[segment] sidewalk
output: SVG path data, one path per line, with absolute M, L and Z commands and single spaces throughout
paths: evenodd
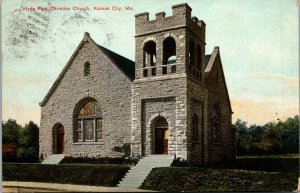
M 4 181 L 2 182 L 3 192 L 24 192 L 24 190 L 27 192 L 60 192 L 64 191 L 69 192 L 67 191 L 74 192 L 154 192 L 149 190 L 144 190 L 132 188 L 109 187 L 95 186 L 80 185 L 66 184 L 46 183 L 34 182 L 30 182 L 10 181 Z

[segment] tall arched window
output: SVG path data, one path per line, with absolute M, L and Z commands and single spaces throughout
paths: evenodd
M 195 113 L 192 118 L 192 131 L 193 137 L 192 135 L 193 141 L 198 141 L 199 139 L 199 126 L 198 128 L 199 124 L 198 117 Z
M 90 74 L 90 63 L 88 62 L 87 61 L 84 65 L 84 76 L 89 76 Z
M 176 73 L 176 43 L 174 39 L 175 38 L 169 37 L 163 41 L 163 61 L 162 74 L 166 74 L 168 73 L 167 66 L 170 65 L 171 67 L 171 73 Z
M 189 57 L 188 55 L 189 59 L 189 62 L 188 71 L 193 74 L 194 72 L 194 67 L 195 63 L 194 58 L 195 60 L 194 47 L 194 41 L 191 39 L 189 43 Z
M 213 141 L 215 142 L 219 142 L 221 141 L 220 126 L 220 110 L 219 105 L 215 104 L 213 107 L 212 121 L 213 127 Z
M 194 41 L 192 40 L 190 40 L 189 45 L 189 63 L 192 67 L 194 64 Z
M 153 41 L 149 41 L 145 43 L 143 50 L 143 68 L 144 68 L 143 72 L 143 76 L 146 77 L 148 76 L 148 68 L 145 67 L 151 67 L 151 72 L 152 76 L 156 76 L 156 43 Z
M 197 50 L 197 78 L 201 80 L 202 72 L 202 68 L 201 70 L 202 66 L 202 51 L 200 45 L 198 45 Z
M 200 45 L 198 45 L 197 50 L 197 69 L 200 70 L 201 70 L 202 57 L 202 53 Z
M 75 141 L 96 141 L 102 138 L 102 119 L 103 119 L 101 111 L 99 106 L 97 102 L 93 100 L 87 100 L 81 105 L 76 114 L 75 119 L 76 123 L 75 130 L 76 138 L 75 136 Z

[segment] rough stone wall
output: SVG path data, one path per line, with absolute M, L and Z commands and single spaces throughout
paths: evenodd
M 208 94 L 206 86 L 198 81 L 197 82 L 189 78 L 187 82 L 187 94 L 188 98 L 187 113 L 187 121 L 188 125 L 187 129 L 188 147 L 187 145 L 188 156 L 188 160 L 190 164 L 195 165 L 199 165 L 207 163 L 207 137 L 208 133 L 207 128 L 207 123 L 208 119 L 207 116 Z M 194 113 L 198 118 L 198 141 L 193 140 L 193 135 L 192 130 L 193 126 L 192 121 Z
M 169 154 L 176 154 L 176 132 L 175 128 L 176 120 L 176 97 L 162 97 L 164 98 L 148 99 L 142 99 L 142 136 L 144 144 L 142 144 L 142 150 L 143 154 L 153 154 L 155 149 L 155 136 L 154 125 L 157 118 L 163 117 L 167 120 L 168 124 L 168 132 L 169 136 L 168 147 Z
M 136 37 L 136 41 L 135 42 L 136 44 L 135 48 L 136 58 L 135 62 L 136 68 L 135 74 L 136 72 L 136 79 L 140 79 L 144 78 L 143 75 L 143 48 L 146 42 L 150 41 L 154 41 L 156 44 L 156 59 L 157 77 L 160 76 L 167 76 L 162 74 L 163 58 L 163 42 L 166 38 L 171 37 L 175 40 L 176 44 L 176 69 L 176 74 L 185 73 L 185 64 L 187 59 L 186 56 L 186 41 L 185 37 L 186 31 L 184 28 L 180 28 L 175 30 L 155 33 L 155 34 Z M 171 70 L 169 65 L 167 65 L 168 67 L 168 73 L 169 75 Z M 148 73 L 148 77 L 150 78 L 152 74 Z
M 169 131 L 168 150 L 169 150 L 168 154 L 175 154 L 186 158 L 186 141 L 187 143 L 186 134 L 186 101 L 186 77 L 179 75 L 171 75 L 154 78 L 150 80 L 148 79 L 134 80 L 132 87 L 132 150 L 133 154 L 137 155 L 150 154 L 153 149 L 151 141 L 152 141 L 151 123 L 159 116 L 163 117 L 168 121 Z M 143 133 L 145 138 L 143 139 Z M 143 141 L 141 145 L 142 138 Z
M 153 148 L 151 132 L 151 121 L 158 114 L 164 115 L 168 121 L 169 127 L 169 154 L 176 154 L 185 158 L 191 158 L 191 142 L 189 139 L 191 125 L 190 121 L 191 117 L 190 113 L 196 111 L 199 116 L 204 117 L 206 110 L 205 105 L 207 105 L 207 92 L 203 84 L 196 84 L 204 81 L 204 79 L 197 79 L 191 76 L 191 73 L 187 71 L 189 64 L 189 40 L 193 39 L 195 43 L 194 52 L 196 61 L 197 49 L 198 44 L 201 48 L 201 63 L 204 64 L 205 49 L 205 23 L 199 20 L 195 17 L 191 18 L 191 8 L 186 4 L 180 4 L 172 7 L 173 12 L 172 16 L 165 17 L 165 12 L 156 13 L 156 20 L 149 21 L 149 13 L 143 13 L 136 15 L 136 79 L 133 83 L 132 88 L 132 151 L 136 154 L 142 155 L 152 153 Z M 167 37 L 172 37 L 176 43 L 176 73 L 171 74 L 168 66 L 168 74 L 162 74 L 162 64 L 164 52 L 163 43 Z M 156 45 L 156 65 L 157 73 L 155 77 L 148 74 L 147 78 L 142 75 L 145 68 L 143 65 L 143 49 L 146 42 L 154 41 Z M 188 79 L 194 79 L 197 83 L 188 85 Z M 199 150 L 199 148 L 204 149 L 201 145 L 197 145 L 195 152 Z M 192 99 L 200 102 L 192 105 Z M 203 74 L 204 68 L 203 64 L 200 70 Z M 196 158 L 197 162 L 203 158 Z M 193 86 L 197 87 L 194 93 Z M 203 118 L 203 126 L 206 120 Z M 194 155 L 199 157 L 199 153 Z
M 47 156 L 53 153 L 53 147 L 52 143 L 54 126 L 57 122 L 63 125 L 65 132 L 65 147 L 64 154 L 76 156 L 94 156 L 98 155 L 105 156 L 118 156 L 119 154 L 111 150 L 114 146 L 121 146 L 125 143 L 130 143 L 131 119 L 131 80 L 96 47 L 97 46 L 89 41 L 84 43 L 77 54 L 61 80 L 59 84 L 46 103 L 42 106 L 41 113 L 40 138 L 40 152 Z M 89 97 L 94 99 L 99 103 L 103 116 L 103 138 L 97 142 L 74 142 L 74 114 L 75 108 L 79 106 L 82 100 Z M 90 76 L 84 76 L 84 63 L 90 61 Z
M 223 80 L 223 76 L 221 68 L 221 61 L 219 55 L 217 55 L 216 60 L 207 80 L 207 84 L 209 92 L 208 93 L 208 107 L 207 111 L 208 117 L 208 152 L 210 152 L 208 155 L 208 163 L 214 163 L 218 162 L 231 161 L 235 160 L 235 138 L 233 138 L 232 121 L 230 105 L 227 99 L 226 87 Z M 212 131 L 213 131 L 212 121 L 213 105 L 218 104 L 220 108 L 221 113 L 220 118 L 220 122 L 221 122 L 220 126 L 221 142 L 213 142 L 213 135 Z

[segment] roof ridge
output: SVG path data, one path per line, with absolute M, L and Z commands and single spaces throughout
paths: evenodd
M 132 60 L 127 58 L 126 57 L 119 54 L 109 49 L 98 44 L 97 44 L 100 48 L 105 49 L 107 51 L 111 52 L 111 53 L 119 56 L 133 63 L 136 63 Z

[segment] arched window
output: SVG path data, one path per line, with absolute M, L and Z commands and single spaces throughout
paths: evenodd
M 215 142 L 219 142 L 221 141 L 220 128 L 220 110 L 219 105 L 215 104 L 213 108 L 212 120 L 213 128 L 213 141 Z
M 90 63 L 88 62 L 87 61 L 84 65 L 84 76 L 89 76 L 90 74 Z
M 75 135 L 76 133 L 75 141 L 96 141 L 102 138 L 102 115 L 101 111 L 97 102 L 93 100 L 88 100 L 83 103 L 78 110 L 75 117 L 76 124 L 75 127 Z
M 193 137 L 192 135 L 193 141 L 198 141 L 199 139 L 199 126 L 198 128 L 199 124 L 198 117 L 195 113 L 192 118 L 192 131 Z
M 201 80 L 202 74 L 202 68 L 201 70 L 202 66 L 202 50 L 200 46 L 201 45 L 198 45 L 197 50 L 197 78 Z
M 174 39 L 175 38 L 169 37 L 163 41 L 163 61 L 162 74 L 166 74 L 168 73 L 167 66 L 170 65 L 171 67 L 171 73 L 176 73 L 176 43 Z
M 192 40 L 190 40 L 189 45 L 189 63 L 192 67 L 194 64 L 194 41 Z
M 143 67 L 151 67 L 151 72 L 152 76 L 156 76 L 156 43 L 153 41 L 149 41 L 145 43 L 143 50 Z M 143 76 L 146 77 L 148 76 L 148 68 L 147 68 L 143 70 Z

